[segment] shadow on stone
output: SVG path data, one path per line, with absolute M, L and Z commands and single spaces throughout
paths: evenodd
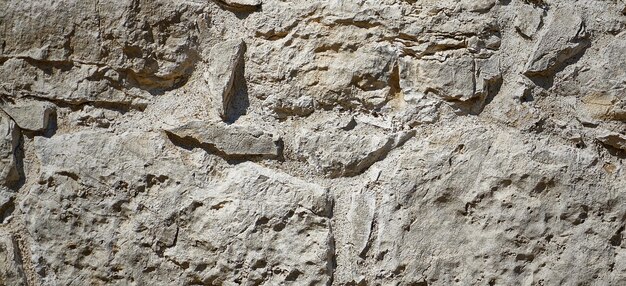
M 229 106 L 227 106 L 225 122 L 229 124 L 233 123 L 243 115 L 247 114 L 247 110 L 250 104 L 249 99 L 247 83 L 245 77 L 245 61 L 242 61 L 237 68 L 235 75 L 234 82 L 234 86 L 233 97 L 230 102 Z

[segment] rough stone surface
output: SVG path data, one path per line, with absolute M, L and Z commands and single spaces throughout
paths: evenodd
M 17 149 L 19 142 L 19 129 L 14 122 L 6 113 L 0 112 L 0 182 L 5 186 L 9 185 L 19 179 L 17 161 L 18 157 Z
M 184 140 L 188 139 L 193 146 L 195 144 L 201 147 L 205 146 L 218 154 L 222 153 L 224 156 L 248 158 L 255 156 L 264 156 L 272 158 L 278 157 L 281 153 L 281 139 L 274 135 L 258 130 L 243 126 L 227 125 L 220 122 L 194 121 L 181 126 L 165 131 Z
M 21 129 L 31 131 L 43 131 L 47 128 L 54 109 L 54 105 L 47 102 L 24 100 L 26 101 L 20 101 L 16 103 L 0 103 L 0 106 L 6 113 Z
M 24 270 L 22 264 L 20 251 L 15 238 L 9 233 L 4 230 L 0 231 L 0 285 L 25 285 L 27 281 L 24 275 Z
M 0 1 L 0 285 L 561 285 L 626 285 L 626 2 L 581 0 L 365 0 L 361 1 L 201 0 L 72 0 Z
M 246 46 L 242 40 L 229 40 L 217 44 L 211 49 L 208 61 L 209 68 L 205 75 L 205 78 L 210 92 L 209 96 L 210 100 L 209 105 L 217 107 L 217 111 L 222 118 L 229 119 L 229 112 L 233 98 L 235 78 L 239 71 L 243 66 L 243 58 Z
M 614 148 L 620 149 L 626 151 L 626 135 L 624 135 L 617 133 L 613 132 L 611 133 L 605 133 L 598 136 L 597 139 L 601 142 Z
M 296 137 L 294 145 L 297 153 L 301 160 L 309 163 L 318 173 L 327 175 L 330 177 L 353 176 L 360 174 L 374 163 L 384 158 L 393 149 L 400 146 L 410 138 L 415 135 L 415 131 L 404 131 L 387 135 L 381 132 L 361 128 L 357 129 L 353 129 L 348 132 L 342 129 L 334 132 L 331 129 L 323 134 L 318 134 L 313 130 L 304 130 Z
M 537 43 L 534 51 L 527 65 L 526 74 L 536 74 L 546 72 L 557 68 L 571 58 L 579 54 L 585 48 L 586 42 L 586 24 L 577 11 L 573 11 L 568 9 L 561 9 L 552 14 L 552 18 L 546 28 L 545 32 Z

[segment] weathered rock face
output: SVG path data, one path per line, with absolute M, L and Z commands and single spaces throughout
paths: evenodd
M 15 124 L 15 123 L 6 113 L 0 112 L 0 180 L 3 186 L 8 186 L 10 185 L 19 179 L 17 167 L 18 163 L 17 158 L 18 154 L 16 149 L 17 149 L 19 142 L 19 129 Z
M 0 1 L 0 285 L 626 285 L 626 35 L 626 1 L 506 0 L 415 0 L 355 1 L 201 0 L 29 1 Z
M 0 234 L 0 276 L 2 285 L 22 285 L 26 284 L 26 278 L 25 280 L 24 270 L 22 266 L 21 255 L 19 252 L 19 248 L 15 239 L 12 234 L 8 233 L 4 230 Z
M 244 160 L 249 160 L 255 157 L 277 158 L 281 153 L 281 139 L 274 135 L 247 127 L 228 125 L 218 122 L 198 121 L 194 121 L 166 131 L 175 137 L 179 137 L 183 142 L 186 138 L 191 145 L 196 145 L 199 147 L 205 147 L 215 154 L 220 154 L 225 158 L 238 158 Z

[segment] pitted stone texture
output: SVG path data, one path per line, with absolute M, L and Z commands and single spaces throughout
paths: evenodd
M 626 22 L 624 1 L 506 0 L 364 0 L 360 1 L 192 0 L 33 1 L 0 1 L 0 109 L 0 146 L 0 233 L 9 233 L 9 239 L 0 239 L 0 249 L 19 248 L 20 259 L 0 252 L 0 277 L 21 280 L 21 272 L 32 285 L 625 285 L 626 269 L 624 233 L 626 84 Z M 45 122 L 51 108 L 55 115 Z
M 34 266 L 44 285 L 66 280 L 66 285 L 156 283 L 169 285 L 231 283 L 256 283 L 260 285 L 273 285 L 280 283 L 324 284 L 330 281 L 333 250 L 329 223 L 332 204 L 327 189 L 252 163 L 242 163 L 233 168 L 216 172 L 211 180 L 195 171 L 205 154 L 192 151 L 163 152 L 163 138 L 157 134 L 127 134 L 117 135 L 84 133 L 75 139 L 69 137 L 36 142 L 45 153 L 41 153 L 44 171 L 38 183 L 32 186 L 20 207 L 24 214 L 27 231 L 31 238 Z M 56 144 L 73 145 L 77 139 L 101 150 L 85 165 L 72 166 L 69 162 L 83 161 L 84 152 L 67 153 L 49 149 Z M 138 166 L 130 162 L 131 157 L 118 158 L 126 163 L 114 163 L 112 153 L 143 157 Z M 93 166 L 110 166 L 94 172 Z M 142 152 L 139 146 L 151 146 Z
M 202 283 L 246 284 L 265 285 L 290 284 L 323 285 L 329 283 L 332 273 L 332 259 L 334 252 L 329 222 L 329 217 L 332 207 L 328 191 L 317 185 L 249 163 L 244 163 L 232 169 L 222 183 L 210 192 L 199 190 L 192 193 L 185 214 L 185 222 L 178 233 L 179 244 L 165 252 L 166 256 L 201 270 L 193 274 L 194 279 Z
M 622 257 L 623 210 L 619 206 L 625 197 L 619 189 L 624 180 L 596 164 L 598 157 L 592 152 L 547 139 L 535 141 L 512 130 L 496 130 L 480 127 L 455 129 L 410 143 L 404 148 L 410 152 L 390 158 L 393 165 L 379 165 L 344 193 L 346 204 L 336 210 L 339 224 L 352 226 L 337 243 L 350 245 L 338 253 L 338 283 L 397 284 L 427 283 L 431 285 L 460 284 L 520 284 L 541 281 L 548 284 L 577 284 L 593 276 L 610 284 L 622 284 L 626 278 L 626 273 L 620 270 L 626 262 Z M 582 271 L 576 273 L 566 271 L 574 265 Z M 516 275 L 501 275 L 513 271 Z M 603 178 L 598 186 L 596 178 Z

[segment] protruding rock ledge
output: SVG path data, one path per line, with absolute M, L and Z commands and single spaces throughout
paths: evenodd
M 330 134 L 318 134 L 302 133 L 296 140 L 296 151 L 299 157 L 307 161 L 319 172 L 331 178 L 342 177 L 348 177 L 360 174 L 373 164 L 382 159 L 392 150 L 402 145 L 415 135 L 415 130 L 410 130 L 387 135 L 383 134 L 357 134 L 346 132 L 338 132 Z
M 611 147 L 626 151 L 626 135 L 624 135 L 614 132 L 605 132 L 595 137 L 597 138 L 596 139 L 600 141 L 602 143 Z
M 242 39 L 223 41 L 215 45 L 210 52 L 208 61 L 209 69 L 205 72 L 204 77 L 208 85 L 210 94 L 208 100 L 211 105 L 215 107 L 218 114 L 225 120 L 229 120 L 229 113 L 231 106 L 231 102 L 236 91 L 235 87 L 236 81 L 236 77 L 239 71 L 243 66 L 244 55 L 246 50 L 246 44 Z
M 252 157 L 277 158 L 281 156 L 282 150 L 282 140 L 277 136 L 252 127 L 244 126 L 228 125 L 222 122 L 202 121 L 193 121 L 182 126 L 169 129 L 164 131 L 181 139 L 190 139 L 197 142 L 200 146 L 208 149 L 212 149 L 220 155 L 227 157 L 243 158 Z
M 54 112 L 54 105 L 48 102 L 34 101 L 22 101 L 24 100 L 14 103 L 6 102 L 0 103 L 0 108 L 6 112 L 15 122 L 21 129 L 23 129 L 36 132 L 45 130 L 48 126 L 49 121 L 51 116 Z
M 525 74 L 529 76 L 535 76 L 549 74 L 561 65 L 565 64 L 567 60 L 574 57 L 583 51 L 588 46 L 585 20 L 577 13 L 570 11 L 563 11 L 559 10 L 553 17 L 552 22 L 548 25 L 547 30 L 538 42 L 533 53 L 526 66 Z
M 256 10 L 261 7 L 263 1 L 259 0 L 215 0 L 216 3 L 221 6 L 230 10 L 232 10 L 240 12 L 247 12 Z

